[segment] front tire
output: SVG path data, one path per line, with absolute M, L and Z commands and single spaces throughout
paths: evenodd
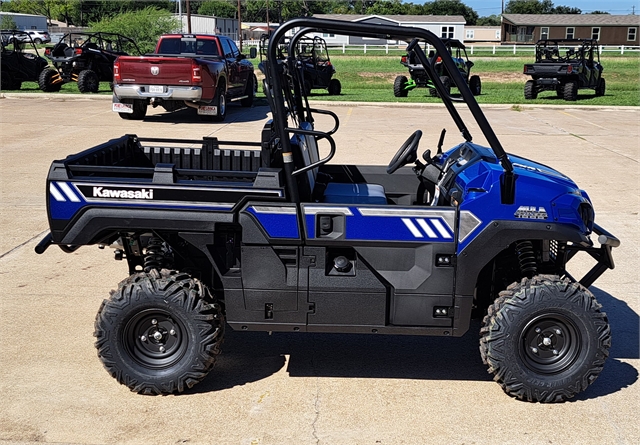
M 107 370 L 117 381 L 137 393 L 152 395 L 179 393 L 201 381 L 212 368 L 219 353 L 224 331 L 224 321 L 218 304 L 214 302 L 205 286 L 199 281 L 186 274 L 164 269 L 162 271 L 154 270 L 148 273 L 141 272 L 125 279 L 102 305 L 96 317 L 94 334 L 99 357 Z
M 394 81 L 394 96 L 397 97 L 407 97 L 408 93 L 408 89 L 407 91 L 406 86 L 408 80 L 406 76 L 397 76 Z
M 340 95 L 341 93 L 341 84 L 339 80 L 337 79 L 332 79 L 329 81 L 328 88 L 328 94 L 331 95 Z
M 506 393 L 518 399 L 533 402 L 561 402 L 573 397 L 594 382 L 602 370 L 611 344 L 611 335 L 607 317 L 591 292 L 579 284 L 552 275 L 542 275 L 510 285 L 489 308 L 488 314 L 484 318 L 481 330 L 480 350 L 483 361 Z
M 606 83 L 604 78 L 600 78 L 598 82 L 597 86 L 595 89 L 595 94 L 597 97 L 606 95 L 605 94 L 606 88 Z
M 481 80 L 479 76 L 475 75 L 473 75 L 469 80 L 469 87 L 471 91 L 474 96 L 477 96 L 481 95 L 482 86 L 481 85 Z
M 46 68 L 40 73 L 38 81 L 39 87 L 42 91 L 47 92 L 59 92 L 63 83 L 57 70 L 50 68 Z
M 255 91 L 254 76 L 252 76 L 248 79 L 245 90 L 245 95 L 246 93 L 247 97 L 240 100 L 241 104 L 241 106 L 246 107 L 251 107 L 253 104 Z

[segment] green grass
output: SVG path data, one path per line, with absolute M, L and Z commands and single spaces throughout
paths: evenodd
M 388 55 L 381 51 L 376 54 L 347 54 L 335 53 L 330 57 L 337 70 L 335 77 L 342 83 L 342 94 L 338 96 L 330 96 L 323 90 L 313 90 L 310 100 L 378 102 L 439 103 L 440 99 L 430 97 L 427 88 L 417 88 L 409 92 L 407 98 L 396 98 L 393 94 L 393 81 L 397 75 L 408 75 L 408 71 L 400 63 L 401 51 L 396 50 Z M 475 64 L 471 73 L 480 75 L 482 82 L 482 94 L 476 98 L 482 104 L 569 104 L 562 99 L 557 98 L 555 92 L 542 92 L 536 100 L 525 100 L 523 93 L 524 84 L 529 77 L 522 74 L 523 64 L 532 62 L 532 56 L 518 56 L 482 57 L 477 54 L 472 58 Z M 634 53 L 622 57 L 615 54 L 605 53 L 601 60 L 604 67 L 603 75 L 607 83 L 606 96 L 596 97 L 593 90 L 579 90 L 577 105 L 587 105 L 640 106 L 640 55 Z M 36 82 L 25 82 L 21 90 L 15 92 L 28 93 L 41 92 Z M 68 83 L 62 86 L 61 93 L 80 94 L 75 83 Z M 101 82 L 99 94 L 104 95 L 111 94 L 108 82 Z M 253 59 L 257 71 L 258 59 Z

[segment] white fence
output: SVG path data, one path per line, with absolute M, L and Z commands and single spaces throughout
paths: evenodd
M 357 45 L 343 44 L 340 46 L 333 46 L 329 47 L 329 51 L 333 54 L 337 53 L 348 54 L 360 53 L 363 54 L 372 53 L 377 54 L 381 53 L 390 54 L 406 52 L 406 44 L 368 45 Z M 535 45 L 487 45 L 467 44 L 466 47 L 469 55 L 476 53 L 498 55 L 526 55 L 535 54 Z M 632 55 L 636 55 L 640 53 L 640 47 L 636 46 L 605 46 L 603 45 L 598 47 L 600 55 L 606 53 L 623 55 L 627 54 Z M 427 52 L 431 48 L 427 47 Z M 247 41 L 242 44 L 247 44 Z

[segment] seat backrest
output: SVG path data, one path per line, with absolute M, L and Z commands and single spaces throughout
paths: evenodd
M 298 145 L 301 153 L 304 166 L 310 165 L 320 160 L 317 142 L 315 137 L 310 135 L 296 135 Z M 310 191 L 313 191 L 318 169 L 317 167 L 307 171 L 306 173 L 308 182 L 309 182 Z M 309 131 L 313 129 L 313 125 L 308 122 L 301 122 L 300 129 Z

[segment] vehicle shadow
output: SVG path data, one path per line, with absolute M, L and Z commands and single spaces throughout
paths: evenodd
M 249 108 L 242 107 L 238 104 L 230 104 L 227 109 L 227 116 L 223 122 L 216 122 L 212 120 L 208 120 L 198 115 L 196 110 L 191 108 L 187 108 L 171 112 L 165 112 L 159 107 L 160 113 L 148 115 L 141 122 L 162 123 L 199 124 L 204 124 L 223 125 L 238 122 L 252 122 L 266 119 L 270 110 L 268 106 L 257 104 Z
M 219 391 L 263 379 L 282 370 L 286 363 L 286 371 L 290 377 L 323 377 L 483 381 L 491 381 L 492 377 L 481 360 L 478 350 L 480 320 L 473 320 L 468 332 L 460 338 L 373 335 L 277 333 L 239 332 L 227 329 L 222 353 L 213 371 L 204 381 L 189 390 L 185 394 Z M 630 386 L 638 380 L 638 371 L 632 366 L 619 360 L 639 358 L 639 317 L 626 303 L 597 288 L 591 288 L 609 317 L 613 339 L 610 356 L 601 375 L 587 390 L 571 400 L 587 400 L 614 393 Z
M 584 392 L 569 401 L 581 401 L 606 395 L 617 392 L 634 384 L 638 379 L 638 370 L 631 365 L 619 359 L 640 359 L 640 317 L 625 301 L 618 299 L 598 288 L 592 286 L 590 289 L 594 294 L 598 302 L 603 306 L 602 310 L 606 313 L 611 327 L 612 343 L 609 357 L 601 374 L 595 382 Z

